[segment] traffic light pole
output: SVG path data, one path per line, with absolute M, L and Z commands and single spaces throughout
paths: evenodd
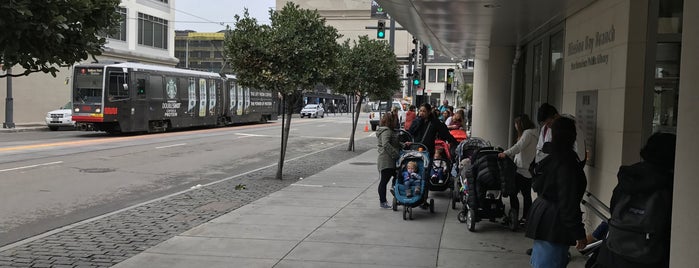
M 395 54 L 395 21 L 391 16 L 390 20 L 389 39 L 389 44 L 391 48 L 391 49 Z

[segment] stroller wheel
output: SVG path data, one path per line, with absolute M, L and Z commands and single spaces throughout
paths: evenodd
M 463 210 L 459 212 L 457 216 L 458 221 L 462 223 L 465 223 L 466 221 L 467 212 L 464 210 Z
M 407 214 L 408 210 L 407 206 L 405 206 L 403 212 L 403 219 L 406 220 L 407 220 Z
M 434 213 L 434 199 L 430 199 L 429 206 L 429 211 L 432 213 Z
M 412 220 L 413 220 L 413 210 L 412 208 L 408 208 L 409 215 L 409 219 Z
M 397 211 L 398 210 L 398 206 L 396 197 L 394 197 L 393 200 L 392 205 L 392 209 L 393 211 Z
M 466 218 L 467 229 L 472 232 L 476 231 L 475 230 L 475 212 L 473 209 L 469 209 L 467 213 Z

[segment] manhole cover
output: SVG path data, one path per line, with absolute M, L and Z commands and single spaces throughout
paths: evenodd
M 80 169 L 80 172 L 89 173 L 106 173 L 115 171 L 115 169 L 107 168 L 90 168 L 86 169 Z
M 353 162 L 349 164 L 356 165 L 374 165 L 377 163 L 371 162 Z

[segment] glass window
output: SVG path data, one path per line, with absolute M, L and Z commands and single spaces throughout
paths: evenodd
M 433 83 L 436 82 L 436 69 L 429 69 L 428 72 L 429 76 L 428 74 L 428 82 L 429 82 Z
M 564 45 L 564 35 L 562 30 L 550 36 L 550 61 L 548 81 L 548 92 L 547 101 L 555 107 L 561 107 L 562 102 L 563 82 L 563 71 L 564 67 L 563 65 L 564 57 L 563 53 Z
M 446 80 L 446 70 L 444 69 L 439 69 L 438 71 L 437 78 L 437 82 L 445 82 Z
M 116 30 L 116 32 L 112 34 L 107 36 L 109 38 L 124 41 L 126 41 L 126 36 L 127 32 L 126 27 L 126 20 L 127 16 L 126 12 L 126 8 L 118 7 L 117 6 L 116 11 L 120 17 L 119 21 L 119 25 Z
M 129 97 L 129 92 L 128 87 L 124 87 L 128 80 L 126 74 L 119 72 L 110 72 L 109 75 L 108 86 L 108 95 L 111 100 L 121 99 Z
M 138 42 L 140 45 L 151 46 L 157 48 L 167 49 L 168 31 L 168 21 L 160 18 L 148 15 L 142 13 L 138 13 L 138 17 L 139 21 L 138 26 L 139 35 Z

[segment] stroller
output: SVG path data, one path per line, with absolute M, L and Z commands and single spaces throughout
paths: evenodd
M 500 159 L 496 156 L 503 151 L 492 147 L 484 147 L 476 151 L 473 157 L 473 163 L 471 169 L 472 176 L 467 178 L 467 184 L 468 189 L 465 204 L 458 216 L 459 221 L 467 223 L 467 227 L 469 231 L 475 231 L 475 224 L 482 219 L 486 218 L 493 222 L 498 218 L 503 218 L 503 222 L 513 231 L 517 230 L 518 224 L 516 220 L 518 215 L 518 210 L 512 208 L 507 215 L 505 212 L 505 206 L 502 201 L 502 197 L 507 195 L 516 194 L 515 178 L 516 167 L 510 158 Z
M 452 197 L 454 189 L 452 181 L 454 180 L 451 173 L 453 161 L 452 155 L 449 144 L 442 140 L 437 139 L 435 142 L 435 152 L 441 149 L 444 153 L 439 157 L 435 154 L 429 174 L 430 186 L 430 191 L 444 191 L 448 188 L 452 193 Z
M 401 154 L 397 163 L 397 167 L 396 182 L 394 186 L 394 195 L 392 207 L 393 211 L 397 211 L 399 205 L 403 205 L 403 220 L 413 219 L 413 208 L 425 204 L 429 205 L 429 211 L 434 214 L 434 199 L 430 199 L 428 204 L 427 201 L 429 190 L 429 180 L 427 179 L 430 162 L 429 154 L 426 147 L 422 144 L 416 143 L 412 143 L 409 149 L 401 151 Z M 407 169 L 407 165 L 410 161 L 416 162 L 418 170 L 415 172 L 422 176 L 419 194 L 408 197 L 407 191 L 414 191 L 415 187 L 406 188 L 403 182 L 403 178 L 402 173 Z
M 471 137 L 459 143 L 456 150 L 456 158 L 452 170 L 453 181 L 452 204 L 452 209 L 456 209 L 456 204 L 459 202 L 465 206 L 467 201 L 467 178 L 471 176 L 471 164 L 476 151 L 482 148 L 491 146 L 489 142 L 481 138 L 475 137 Z

